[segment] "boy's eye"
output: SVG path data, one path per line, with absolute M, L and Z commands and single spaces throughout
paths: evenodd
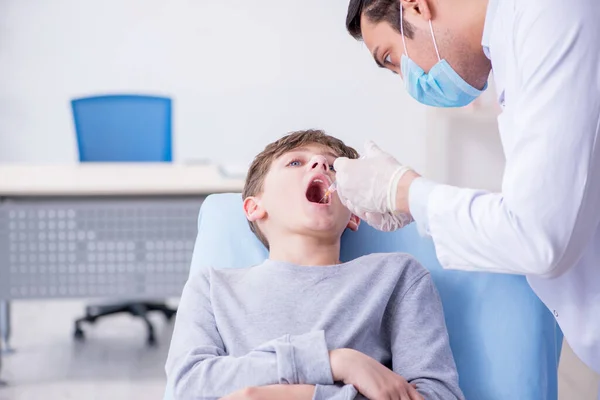
M 294 160 L 292 161 L 287 165 L 292 166 L 299 166 L 301 165 L 301 161 L 299 160 Z
M 332 164 L 330 166 L 329 164 L 329 169 L 333 172 L 335 172 L 335 170 Z

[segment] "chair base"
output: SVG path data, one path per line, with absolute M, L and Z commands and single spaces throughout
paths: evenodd
M 127 313 L 142 319 L 146 325 L 148 333 L 147 342 L 148 346 L 154 346 L 156 342 L 154 327 L 147 317 L 148 312 L 153 311 L 157 311 L 162 312 L 165 318 L 170 322 L 178 310 L 167 307 L 165 303 L 140 302 L 129 302 L 120 304 L 96 306 L 86 306 L 86 316 L 75 321 L 74 339 L 81 341 L 85 339 L 85 334 L 81 327 L 82 322 L 86 322 L 92 324 L 98 319 L 107 316 L 120 313 Z

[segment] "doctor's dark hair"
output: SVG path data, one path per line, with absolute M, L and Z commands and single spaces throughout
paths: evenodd
M 361 19 L 363 15 L 370 21 L 376 24 L 382 22 L 386 22 L 396 31 L 400 34 L 400 12 L 401 0 L 350 0 L 346 20 L 346 28 L 352 37 L 358 40 L 362 40 Z M 414 35 L 414 29 L 412 25 L 403 20 L 403 25 L 404 33 L 407 38 L 412 39 Z
M 255 157 L 248 171 L 242 193 L 243 199 L 261 194 L 264 186 L 264 180 L 271 167 L 274 160 L 287 153 L 301 147 L 316 144 L 324 146 L 330 149 L 336 156 L 354 159 L 358 158 L 358 152 L 353 148 L 346 145 L 340 140 L 327 134 L 321 130 L 310 129 L 292 132 L 269 144 Z M 267 238 L 260 230 L 255 222 L 248 221 L 251 230 L 264 245 L 269 249 L 269 244 Z

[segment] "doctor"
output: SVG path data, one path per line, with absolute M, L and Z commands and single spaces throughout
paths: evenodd
M 386 231 L 398 229 L 415 220 L 420 233 L 432 236 L 440 262 L 445 268 L 526 275 L 531 287 L 553 313 L 570 345 L 583 362 L 600 374 L 600 4 L 600 0 L 444 0 L 350 0 L 346 24 L 351 36 L 364 42 L 378 65 L 400 75 L 409 94 L 419 102 L 433 107 L 458 107 L 468 105 L 486 89 L 488 77 L 492 68 L 502 111 L 498 123 L 506 161 L 501 194 L 432 183 L 371 143 L 367 145 L 364 159 L 336 159 L 338 195 L 353 212 L 375 228 Z M 402 131 L 402 118 L 411 118 L 398 109 L 398 132 Z

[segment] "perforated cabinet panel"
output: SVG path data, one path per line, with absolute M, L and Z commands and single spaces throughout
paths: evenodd
M 128 299 L 179 296 L 187 278 L 197 231 L 197 218 L 202 198 L 122 198 L 118 199 L 49 199 L 5 201 L 0 204 L 0 298 L 9 299 L 30 298 L 77 297 L 124 298 Z

